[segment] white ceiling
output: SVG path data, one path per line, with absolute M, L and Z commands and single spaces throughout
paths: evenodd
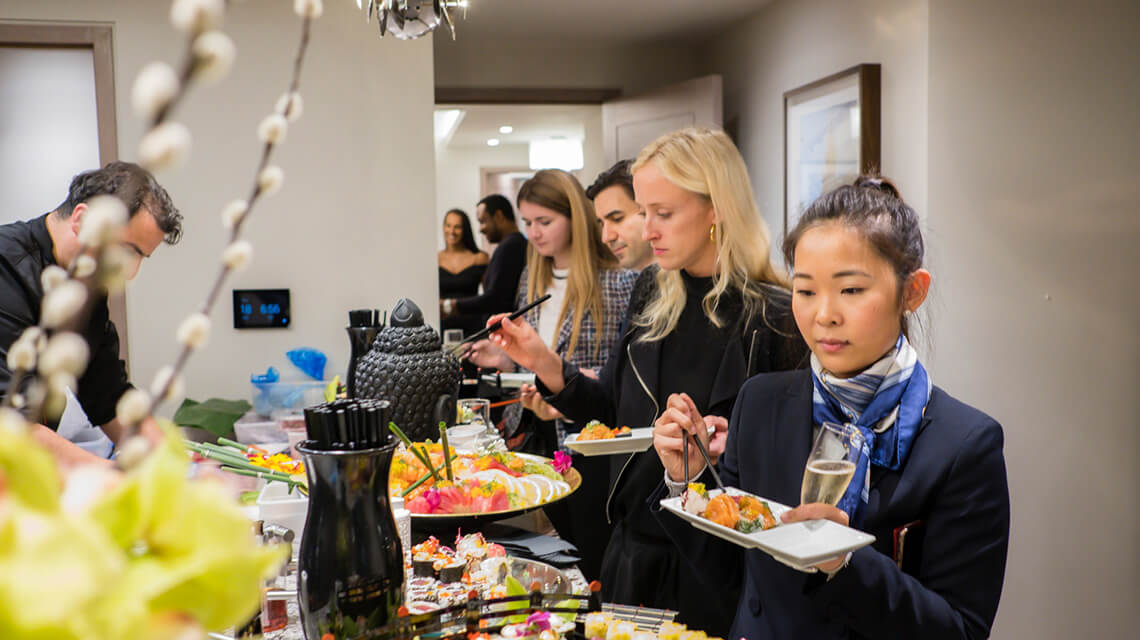
M 728 24 L 752 14 L 773 0 L 470 0 L 465 20 L 461 9 L 454 9 L 457 36 L 483 40 L 499 37 L 544 39 L 551 38 L 579 41 L 630 42 L 657 41 L 667 39 L 695 41 L 709 37 Z
M 601 105 L 466 105 L 437 105 L 436 109 L 461 109 L 465 113 L 447 145 L 452 148 L 486 147 L 486 140 L 491 137 L 499 138 L 502 144 L 524 144 L 533 139 L 563 136 L 572 139 L 584 139 L 584 123 L 591 118 L 599 118 Z M 515 129 L 509 134 L 498 133 L 501 125 L 510 125 Z

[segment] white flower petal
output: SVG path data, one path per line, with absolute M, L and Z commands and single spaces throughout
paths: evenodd
M 296 92 L 282 94 L 277 103 L 275 109 L 276 112 L 285 116 L 289 122 L 294 122 L 299 119 L 303 111 L 303 101 L 300 93 Z
M 30 371 L 36 366 L 37 355 L 34 342 L 23 340 L 17 340 L 9 348 L 6 359 L 9 372 L 18 370 L 25 371 Z
M 163 62 L 156 61 L 148 64 L 141 70 L 135 80 L 131 98 L 133 110 L 139 118 L 150 119 L 157 115 L 178 94 L 180 83 L 177 74 L 171 66 Z
M 288 122 L 284 115 L 274 113 L 263 119 L 258 128 L 258 137 L 262 142 L 272 144 L 279 144 L 283 142 L 288 128 Z
M 97 270 L 99 285 L 109 293 L 119 293 L 125 288 L 128 271 L 132 268 L 135 258 L 132 251 L 117 245 L 111 245 L 103 250 L 102 257 Z
M 89 347 L 85 339 L 77 333 L 71 332 L 58 332 L 49 339 L 47 346 L 40 360 L 40 371 L 47 376 L 52 376 L 58 373 L 64 373 L 79 377 L 86 368 L 89 357 Z
M 189 33 L 196 33 L 216 26 L 220 24 L 224 15 L 225 5 L 224 0 L 174 0 L 171 7 L 170 18 L 173 25 L 181 31 Z
M 304 18 L 319 18 L 323 13 L 323 4 L 321 0 L 294 0 L 294 10 L 297 15 Z
M 150 403 L 150 396 L 145 392 L 138 389 L 130 389 L 121 396 L 116 406 L 116 417 L 125 426 L 136 425 L 146 418 Z
M 152 170 L 159 170 L 172 168 L 183 163 L 189 155 L 191 144 L 191 136 L 188 128 L 178 122 L 165 122 L 145 134 L 139 145 L 139 158 L 143 165 Z
M 68 275 L 66 270 L 56 265 L 50 265 L 45 268 L 41 274 L 41 284 L 45 293 L 50 292 L 68 280 Z
M 72 320 L 82 308 L 87 298 L 87 291 L 83 285 L 75 281 L 69 280 L 46 294 L 42 306 L 42 324 L 49 328 L 57 328 Z
M 122 227 L 127 223 L 129 216 L 124 203 L 119 199 L 112 196 L 103 195 L 89 199 L 86 204 L 86 209 L 81 218 L 78 239 L 81 244 L 87 247 L 98 248 L 111 241 L 118 235 Z
M 249 263 L 252 258 L 252 245 L 247 241 L 243 240 L 239 240 L 232 243 L 224 250 L 222 259 L 224 264 L 232 270 L 237 271 L 244 269 Z
M 94 257 L 88 254 L 82 254 L 76 258 L 75 269 L 75 276 L 78 278 L 87 278 L 95 273 L 97 266 L 97 262 Z
M 179 343 L 192 349 L 197 349 L 203 346 L 208 338 L 211 327 L 210 319 L 205 315 L 199 312 L 188 316 L 182 323 L 178 329 L 177 334 L 177 338 Z
M 249 208 L 248 202 L 244 200 L 235 200 L 226 205 L 222 212 L 222 220 L 224 228 L 231 229 L 236 226 L 243 216 L 248 212 Z
M 173 376 L 174 371 L 172 366 L 163 366 L 156 374 L 151 389 L 152 396 L 157 397 L 161 397 L 163 401 L 182 396 L 184 392 L 184 384 L 181 376 Z M 166 388 L 166 392 L 162 393 L 164 388 Z
M 204 82 L 213 83 L 225 77 L 232 67 L 236 54 L 236 48 L 231 38 L 223 32 L 217 31 L 209 31 L 197 37 L 194 41 L 192 48 L 195 58 L 194 77 Z
M 262 170 L 258 177 L 258 181 L 259 191 L 265 195 L 272 195 L 280 189 L 284 179 L 284 174 L 282 169 L 276 165 L 271 165 Z

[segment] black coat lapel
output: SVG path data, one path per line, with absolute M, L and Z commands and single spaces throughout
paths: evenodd
M 635 392 L 648 408 L 647 414 L 652 412 L 659 392 L 659 365 L 662 346 L 662 341 L 656 341 L 648 342 L 631 340 L 628 345 L 632 378 L 633 383 L 637 388 Z M 629 425 L 632 426 L 653 426 L 653 423 L 664 408 L 664 403 L 660 402 L 656 414 L 638 418 L 648 420 L 647 424 Z M 638 402 L 637 406 L 641 406 L 643 402 Z M 645 389 L 641 388 L 644 383 Z
M 810 451 L 812 439 L 812 389 L 809 371 L 804 370 L 787 389 L 787 393 L 778 407 L 773 408 L 773 419 L 768 452 L 762 452 L 762 459 L 768 462 L 768 497 L 789 506 L 797 506 L 800 501 L 800 492 L 804 468 Z

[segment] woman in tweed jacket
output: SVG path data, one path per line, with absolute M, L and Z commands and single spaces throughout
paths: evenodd
M 529 241 L 527 266 L 521 276 L 517 303 L 520 307 L 549 293 L 553 297 L 524 316 L 546 345 L 577 369 L 593 373 L 601 370 L 618 340 L 637 273 L 620 268 L 615 257 L 602 241 L 593 206 L 579 182 L 570 174 L 559 170 L 542 170 L 520 187 L 518 209 L 526 228 Z M 591 579 L 597 576 L 609 533 L 603 508 L 609 485 L 609 466 L 605 458 L 586 458 L 575 456 L 573 463 L 583 476 L 583 485 L 565 502 L 545 508 L 546 512 L 562 536 L 577 545 L 582 559 L 580 566 Z M 541 398 L 532 385 L 522 389 L 522 406 L 534 414 L 524 415 L 519 406 L 506 413 L 506 432 L 511 433 L 521 420 L 526 439 L 524 450 L 551 457 L 568 434 L 580 430 L 584 423 L 569 422 Z M 472 360 L 483 367 L 492 363 L 477 356 Z

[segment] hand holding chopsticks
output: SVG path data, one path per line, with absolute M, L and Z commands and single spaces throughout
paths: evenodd
M 654 445 L 662 462 L 671 478 L 677 479 L 684 478 L 685 483 L 694 480 L 689 470 L 695 463 L 698 476 L 702 467 L 709 469 L 718 487 L 723 490 L 724 486 L 714 465 L 714 458 L 700 433 L 714 423 L 720 427 L 719 431 L 723 433 L 723 428 L 726 424 L 724 418 L 717 416 L 702 417 L 688 394 L 675 394 L 669 397 L 666 409 L 656 421 L 654 432 Z M 695 459 L 690 458 L 690 438 L 701 456 Z

